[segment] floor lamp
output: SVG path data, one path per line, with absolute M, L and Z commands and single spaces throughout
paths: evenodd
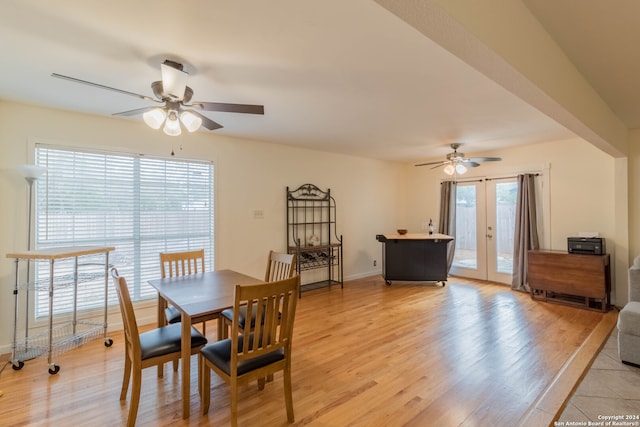
M 46 172 L 46 168 L 41 166 L 26 164 L 17 166 L 18 172 L 24 177 L 28 184 L 29 189 L 28 210 L 28 225 L 27 250 L 31 251 L 32 229 L 32 218 L 33 196 L 33 185 L 38 178 Z M 27 272 L 26 276 L 27 280 L 26 295 L 26 305 L 27 309 L 25 325 L 25 340 L 28 336 L 29 310 L 29 290 L 31 277 L 30 276 L 30 270 L 31 260 L 28 260 L 27 265 Z

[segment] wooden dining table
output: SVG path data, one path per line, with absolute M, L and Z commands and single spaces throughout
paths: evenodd
M 182 334 L 181 351 L 182 367 L 181 371 L 182 385 L 183 419 L 189 418 L 190 413 L 190 402 L 191 386 L 190 375 L 191 335 L 190 331 L 192 324 L 208 320 L 219 319 L 221 311 L 233 307 L 235 287 L 236 284 L 245 284 L 260 283 L 260 280 L 232 270 L 225 269 L 168 278 L 150 280 L 149 284 L 158 291 L 158 326 L 166 325 L 166 320 L 164 312 L 168 302 L 181 312 Z

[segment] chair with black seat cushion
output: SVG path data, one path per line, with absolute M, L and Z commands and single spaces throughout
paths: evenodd
M 295 273 L 296 262 L 296 258 L 295 254 L 289 254 L 274 252 L 272 249 L 269 253 L 267 266 L 264 281 L 267 282 L 276 281 L 292 277 Z M 218 338 L 228 338 L 228 334 L 233 316 L 233 309 L 228 309 L 221 312 L 221 321 L 217 324 L 223 328 L 218 331 Z M 246 307 L 241 307 L 239 314 L 240 330 L 243 330 L 246 317 Z M 251 318 L 251 327 L 255 326 L 255 312 Z
M 120 400 L 126 399 L 130 378 L 132 379 L 131 399 L 127 422 L 127 426 L 135 426 L 140 397 L 142 374 L 142 369 L 153 366 L 160 366 L 169 361 L 179 361 L 181 354 L 181 343 L 182 329 L 180 324 L 172 324 L 141 333 L 138 328 L 134 310 L 125 278 L 119 276 L 116 269 L 112 268 L 111 273 L 117 293 L 124 325 L 125 347 L 125 365 Z M 197 354 L 204 347 L 207 342 L 206 338 L 196 329 L 191 327 L 191 341 L 192 345 L 191 354 Z
M 191 274 L 201 273 L 205 271 L 205 264 L 204 249 L 199 250 L 178 252 L 168 252 L 160 253 L 161 273 L 162 278 L 181 276 Z M 181 321 L 181 314 L 174 306 L 168 306 L 165 310 L 165 316 L 168 324 L 177 323 Z M 202 334 L 206 336 L 206 324 L 202 321 Z
M 200 250 L 173 252 L 166 252 L 160 253 L 161 275 L 162 278 L 181 276 L 192 274 L 201 273 L 205 271 L 205 260 L 204 249 L 198 249 Z M 164 309 L 167 324 L 173 324 L 181 321 L 181 313 L 174 307 L 170 305 Z M 206 322 L 202 321 L 202 334 L 206 337 Z M 174 372 L 178 370 L 178 362 L 174 360 L 173 367 Z M 158 369 L 159 376 L 162 376 L 163 366 L 159 366 Z
M 294 422 L 294 417 L 291 380 L 291 343 L 300 282 L 300 276 L 296 276 L 282 280 L 249 285 L 235 285 L 234 307 L 230 338 L 217 341 L 206 346 L 200 352 L 201 397 L 203 415 L 207 414 L 210 404 L 210 371 L 212 370 L 231 386 L 231 425 L 237 425 L 238 407 L 238 387 L 257 379 L 261 389 L 265 388 L 264 378 L 282 370 L 287 417 L 289 423 Z M 239 315 L 241 306 L 246 306 L 247 315 L 263 319 L 263 322 L 256 322 L 252 329 L 248 321 L 240 328 Z

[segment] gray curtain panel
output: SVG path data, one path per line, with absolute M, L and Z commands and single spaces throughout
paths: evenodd
M 439 218 L 438 233 L 448 235 L 454 237 L 454 239 L 448 243 L 447 250 L 447 273 L 450 269 L 454 258 L 455 251 L 455 235 L 456 213 L 456 185 L 455 181 L 443 181 L 441 184 L 441 193 Z
M 536 207 L 534 174 L 523 174 L 518 176 L 518 193 L 516 211 L 516 216 L 513 257 L 513 272 L 511 289 L 526 292 L 530 292 L 527 275 L 528 255 L 528 250 L 539 248 L 537 225 Z

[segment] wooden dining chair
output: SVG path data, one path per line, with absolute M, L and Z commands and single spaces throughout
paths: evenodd
M 205 266 L 204 249 L 199 250 L 178 252 L 168 252 L 160 253 L 161 273 L 162 278 L 181 276 L 190 274 L 201 273 L 205 271 Z M 166 321 L 170 324 L 181 322 L 181 314 L 174 306 L 168 306 L 165 310 Z M 202 334 L 206 336 L 206 322 L 202 322 Z
M 293 277 L 296 272 L 296 258 L 295 254 L 289 254 L 274 252 L 272 249 L 269 253 L 264 282 L 269 282 L 281 280 L 288 278 Z M 228 338 L 229 329 L 233 318 L 234 309 L 228 309 L 221 312 L 221 319 L 218 323 L 219 328 L 218 333 L 218 338 Z M 246 307 L 241 307 L 239 315 L 240 330 L 243 330 L 246 317 Z M 253 327 L 255 323 L 255 312 L 251 318 L 251 326 Z
M 111 273 L 117 293 L 124 325 L 125 347 L 125 365 L 120 400 L 126 400 L 130 378 L 132 379 L 131 399 L 127 421 L 127 426 L 135 426 L 140 397 L 142 376 L 142 369 L 153 366 L 161 366 L 166 362 L 179 360 L 181 355 L 181 343 L 182 329 L 180 324 L 171 324 L 141 333 L 138 328 L 134 310 L 125 278 L 120 276 L 115 268 L 111 268 Z M 208 341 L 197 329 L 191 327 L 191 354 L 198 354 Z
M 206 346 L 200 351 L 201 397 L 202 414 L 206 416 L 210 405 L 210 371 L 212 370 L 230 385 L 231 411 L 231 425 L 236 426 L 238 413 L 238 392 L 239 386 L 255 380 L 259 383 L 260 389 L 264 388 L 265 378 L 283 370 L 284 389 L 287 419 L 290 423 L 294 423 L 291 377 L 291 343 L 300 282 L 299 274 L 293 277 L 276 281 L 250 285 L 235 285 L 234 307 L 230 338 L 217 341 Z M 247 321 L 240 327 L 239 308 L 245 306 L 249 316 L 253 315 L 265 321 L 254 324 L 253 329 Z

